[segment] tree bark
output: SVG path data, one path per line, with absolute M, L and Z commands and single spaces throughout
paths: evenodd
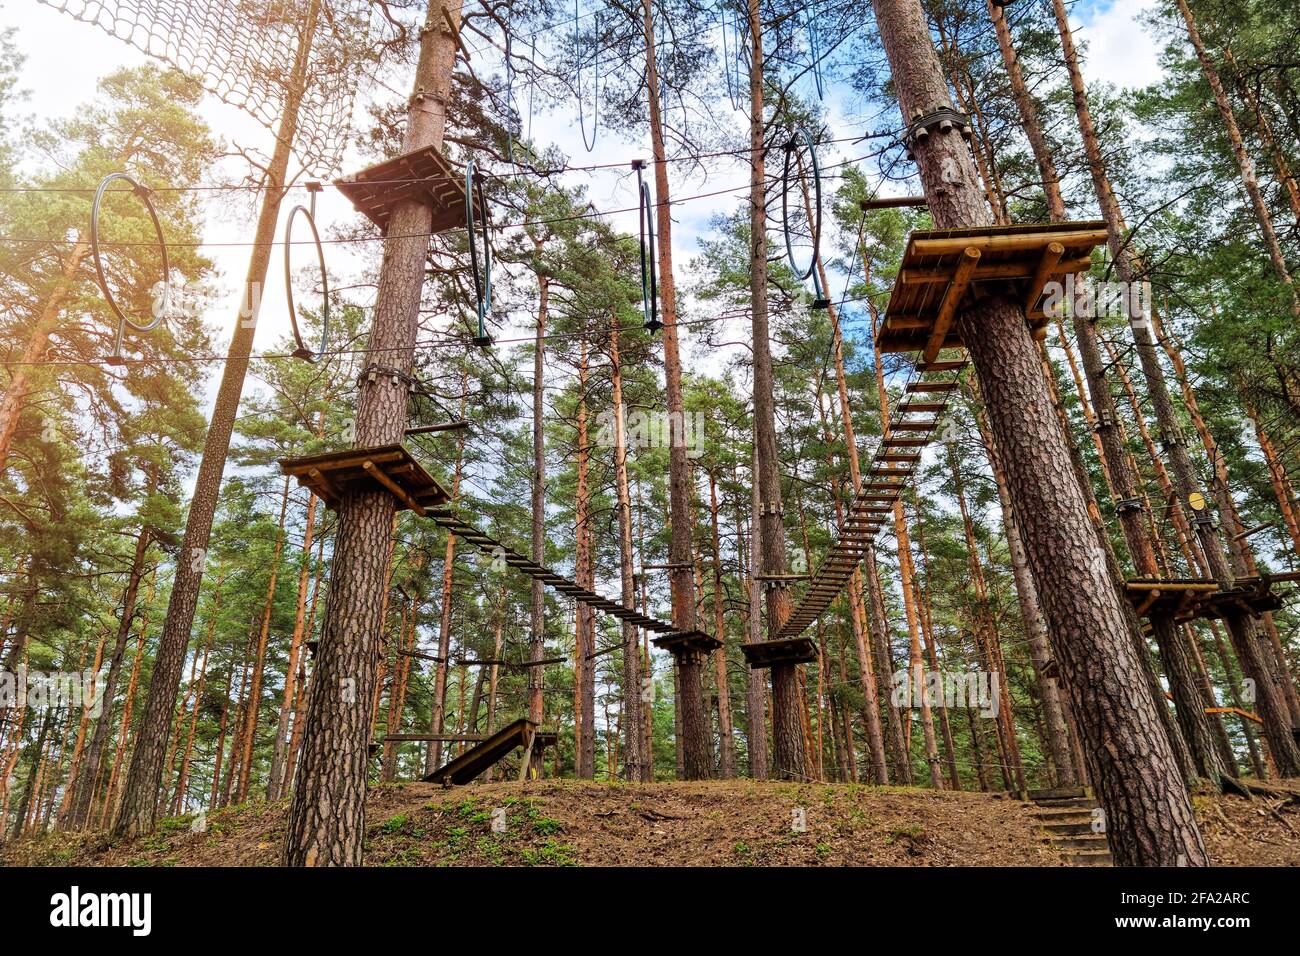
M 396 500 L 386 489 L 349 491 L 340 502 L 333 571 L 299 759 L 299 772 L 288 819 L 283 862 L 287 865 L 359 865 L 365 828 L 365 787 L 378 647 Z M 356 447 L 401 443 L 406 425 L 410 376 L 433 209 L 414 198 L 396 205 L 390 216 L 367 359 L 378 374 L 363 377 L 358 396 Z M 429 3 L 407 123 L 403 150 L 442 146 L 460 13 L 458 0 Z M 451 23 L 443 25 L 444 10 Z
M 622 386 L 622 369 L 616 313 L 610 316 L 609 352 L 614 426 L 613 439 L 618 522 L 621 596 L 623 607 L 635 609 L 636 603 L 631 502 L 628 479 L 625 416 Z M 623 651 L 623 697 L 621 721 L 626 738 L 623 757 L 625 777 L 632 782 L 649 781 L 651 768 L 643 749 L 642 726 L 642 681 L 640 652 L 635 625 L 622 621 Z
M 198 598 L 210 535 L 229 446 L 255 333 L 262 290 L 273 250 L 279 207 L 284 194 L 312 40 L 321 3 L 311 0 L 291 71 L 291 92 L 287 95 L 266 177 L 267 185 L 253 240 L 254 244 L 245 281 L 243 302 L 251 304 L 251 314 L 236 321 L 199 467 L 158 650 L 122 800 L 122 809 L 113 827 L 114 837 L 125 840 L 153 830 L 162 780 L 163 760 Z
M 1045 385 L 1036 348 L 1020 307 L 1009 299 L 993 295 L 960 313 L 957 326 L 972 357 L 988 407 L 991 429 L 1000 451 L 1046 617 L 1107 820 L 1114 857 L 1122 865 L 1205 865 L 1207 858 L 1178 766 L 1154 706 L 1104 550 L 1091 530 L 1091 519 Z M 890 66 L 904 118 L 951 105 L 919 0 L 872 0 Z M 969 152 L 961 136 L 938 134 L 915 144 L 914 151 L 933 219 L 940 229 L 988 224 Z

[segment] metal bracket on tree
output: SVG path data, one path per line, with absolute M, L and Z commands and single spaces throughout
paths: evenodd
M 969 139 L 971 135 L 970 116 L 946 106 L 926 114 L 916 116 L 909 126 L 904 140 L 909 158 L 914 158 L 913 148 L 916 143 L 925 139 L 933 132 L 947 133 L 956 128 L 964 138 Z

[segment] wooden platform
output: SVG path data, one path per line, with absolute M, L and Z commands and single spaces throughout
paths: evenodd
M 882 352 L 921 351 L 923 363 L 935 363 L 941 349 L 964 346 L 955 321 L 959 313 L 975 300 L 992 295 L 1009 296 L 1024 307 L 1031 326 L 1043 328 L 1047 319 L 1037 311 L 1045 282 L 1090 268 L 1090 251 L 1107 240 L 1104 222 L 1088 221 L 943 230 L 918 230 L 910 235 L 877 341 Z
M 355 208 L 383 230 L 387 228 L 392 209 L 400 203 L 415 200 L 433 207 L 433 217 L 430 232 L 434 234 L 466 225 L 465 177 L 457 172 L 435 147 L 426 147 L 384 161 L 334 181 L 334 185 L 352 202 Z M 482 209 L 476 209 L 476 217 L 482 214 Z
M 1273 580 L 1267 577 L 1240 578 L 1231 589 L 1223 590 L 1216 581 L 1201 579 L 1134 579 L 1126 582 L 1126 594 L 1139 616 L 1166 615 L 1179 622 L 1202 618 L 1222 618 L 1225 613 L 1235 609 L 1257 616 L 1265 612 L 1281 610 L 1284 597 L 1272 590 Z
M 714 636 L 699 630 L 674 631 L 652 639 L 651 643 L 661 649 L 669 651 L 675 655 L 686 654 L 707 654 L 722 646 L 722 642 Z
M 282 474 L 295 476 L 301 485 L 308 488 L 325 502 L 328 507 L 336 508 L 343 494 L 355 490 L 386 490 L 396 498 L 399 510 L 410 509 L 423 516 L 426 510 L 446 503 L 449 499 L 447 492 L 402 445 L 389 445 L 362 449 L 354 449 L 298 458 L 283 459 L 279 462 Z
M 803 637 L 790 638 L 741 644 L 741 649 L 749 666 L 754 669 L 771 667 L 775 664 L 798 664 L 816 660 L 818 656 L 816 647 L 811 638 Z
M 526 747 L 531 736 L 534 748 L 556 745 L 557 733 L 536 730 L 537 725 L 525 718 L 520 718 L 483 740 L 479 743 L 422 778 L 426 782 L 460 785 L 469 783 L 518 747 Z

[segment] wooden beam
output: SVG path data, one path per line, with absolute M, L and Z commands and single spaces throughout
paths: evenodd
M 1091 247 L 1103 244 L 1107 241 L 1107 232 L 1105 228 L 1096 229 L 1002 235 L 962 236 L 957 237 L 916 239 L 909 245 L 914 255 L 946 255 L 962 253 L 965 248 L 974 248 L 983 251 L 1019 251 L 1039 249 L 1054 240 L 1070 247 L 1086 246 Z
M 364 470 L 388 490 L 411 510 L 421 517 L 425 517 L 427 513 L 425 509 L 369 459 L 363 462 Z
M 1023 279 L 1032 278 L 1033 273 L 1029 266 L 1023 261 L 985 263 L 977 267 L 972 281 L 977 282 L 998 279 Z M 951 276 L 951 270 L 940 268 L 908 268 L 900 270 L 898 281 L 904 285 L 935 284 L 948 281 Z M 1061 261 L 1053 271 L 1057 274 L 1084 272 L 1090 269 L 1092 262 L 1090 256 Z
M 1024 308 L 1027 313 L 1032 312 L 1043 292 L 1044 287 L 1064 254 L 1064 247 L 1058 242 L 1050 242 L 1043 250 L 1039 261 L 1032 278 L 1024 303 Z
M 929 363 L 936 359 L 943 345 L 956 314 L 981 257 L 981 252 L 976 248 L 968 247 L 962 250 L 960 261 L 944 294 L 939 311 L 922 354 L 922 362 Z

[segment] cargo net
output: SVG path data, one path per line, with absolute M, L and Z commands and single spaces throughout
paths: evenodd
M 204 88 L 224 102 L 247 112 L 276 132 L 287 98 L 294 93 L 293 65 L 310 7 L 310 0 L 38 0 L 44 4 L 100 29 L 197 80 Z M 377 35 L 388 28 L 373 20 L 371 0 L 319 0 L 319 11 L 306 70 L 294 150 L 308 169 L 322 175 L 336 169 L 350 133 L 354 100 L 367 66 L 374 66 L 381 50 L 388 48 Z

